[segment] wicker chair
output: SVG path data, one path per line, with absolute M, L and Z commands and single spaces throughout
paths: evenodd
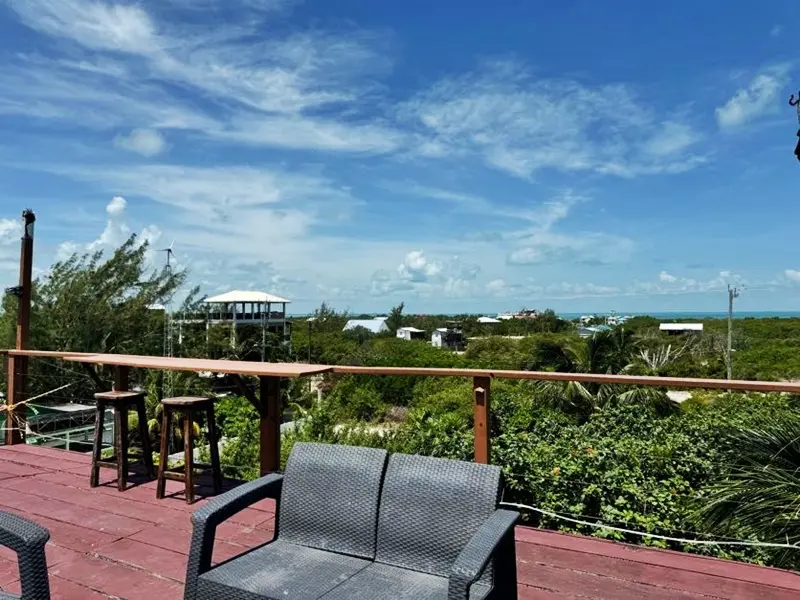
M 18 558 L 21 589 L 21 596 L 14 595 L 0 590 L 0 600 L 50 600 L 50 592 L 45 553 L 45 546 L 50 536 L 48 531 L 39 525 L 14 514 L 0 511 L 0 545 L 7 547 L 17 553 Z
M 372 600 L 513 600 L 517 598 L 514 526 L 519 513 L 496 509 L 501 489 L 501 473 L 498 467 L 441 459 L 396 454 L 388 458 L 383 450 L 298 442 L 290 455 L 285 475 L 272 474 L 217 497 L 191 515 L 194 526 L 186 578 L 185 599 L 286 600 Z M 216 526 L 244 508 L 268 496 L 279 499 L 275 539 L 270 542 L 213 567 L 211 562 Z

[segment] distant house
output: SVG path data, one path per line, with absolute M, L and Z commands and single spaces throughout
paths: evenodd
M 366 329 L 375 334 L 384 333 L 390 331 L 384 320 L 380 319 L 352 319 L 347 321 L 342 331 L 352 330 L 361 327 Z
M 667 332 L 670 335 L 677 335 L 690 332 L 702 332 L 705 326 L 701 323 L 661 323 L 658 330 Z
M 607 325 L 598 325 L 594 326 L 578 326 L 577 331 L 578 335 L 585 338 L 590 337 L 598 333 L 611 330 L 611 327 Z
M 501 323 L 501 320 L 499 319 L 494 318 L 486 316 L 482 316 L 477 319 L 478 324 L 496 324 Z
M 454 350 L 463 350 L 465 346 L 465 340 L 462 332 L 460 329 L 450 328 L 438 328 L 433 333 L 431 337 L 431 344 L 435 347 Z
M 407 341 L 416 340 L 420 340 L 425 339 L 425 331 L 423 330 L 412 327 L 402 327 L 397 330 L 396 334 L 397 338 L 403 339 Z

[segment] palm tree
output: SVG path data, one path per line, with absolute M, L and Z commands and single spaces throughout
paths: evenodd
M 626 355 L 630 350 L 630 339 L 623 332 L 603 331 L 563 346 L 552 343 L 542 350 L 547 356 L 539 357 L 548 364 L 556 365 L 557 370 L 561 372 L 584 373 L 615 373 L 619 364 L 628 364 Z M 607 402 L 613 394 L 612 387 L 602 384 L 574 382 L 557 382 L 541 381 L 537 386 L 540 398 L 555 408 L 571 412 L 577 412 L 586 415 L 599 408 Z
M 705 505 L 694 515 L 699 524 L 716 533 L 751 537 L 763 542 L 800 544 L 800 417 L 783 417 L 770 419 L 757 429 L 738 430 L 730 436 L 731 461 L 723 476 L 712 486 Z M 787 566 L 800 566 L 800 546 L 796 551 L 789 550 L 778 560 Z
M 547 364 L 556 365 L 559 372 L 619 374 L 623 375 L 635 372 L 641 374 L 642 368 L 634 358 L 637 346 L 632 335 L 619 328 L 614 330 L 603 331 L 565 346 L 550 344 L 545 350 Z M 676 407 L 663 390 L 646 387 L 633 387 L 605 384 L 572 382 L 540 382 L 537 387 L 541 398 L 553 407 L 568 412 L 577 412 L 585 416 L 613 401 L 651 406 L 660 413 L 669 413 Z M 676 357 L 670 350 L 660 352 L 657 360 L 644 349 L 638 355 L 640 360 L 645 357 L 645 364 L 650 361 L 654 369 L 645 368 L 646 374 L 654 374 L 657 369 Z

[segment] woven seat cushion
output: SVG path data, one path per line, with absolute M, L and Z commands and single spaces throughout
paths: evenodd
M 374 563 L 356 574 L 323 596 L 322 600 L 447 600 L 448 582 L 446 578 L 404 569 L 383 564 Z M 481 600 L 487 596 L 489 589 L 486 585 L 476 584 L 471 588 L 469 600 Z
M 498 466 L 479 464 L 414 455 L 393 454 L 389 459 L 383 486 L 379 511 L 376 562 L 423 572 L 446 578 L 457 557 L 472 537 L 496 509 L 500 494 L 501 472 Z M 493 568 L 491 562 L 480 581 L 491 586 Z
M 350 446 L 299 442 L 294 445 L 285 469 L 278 515 L 277 537 L 282 540 L 309 547 L 371 559 L 375 557 L 376 524 L 382 477 L 386 462 L 387 453 L 383 450 Z
M 198 578 L 198 592 L 200 597 L 233 600 L 316 600 L 370 564 L 367 560 L 324 551 L 277 540 L 213 568 Z

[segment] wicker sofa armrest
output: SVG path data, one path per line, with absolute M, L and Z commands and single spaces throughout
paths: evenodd
M 217 526 L 232 516 L 256 502 L 268 498 L 279 499 L 284 475 L 271 474 L 237 487 L 213 499 L 209 503 L 195 511 L 192 515 L 193 530 L 188 561 L 184 598 L 188 600 L 195 600 L 196 596 L 197 578 L 210 569 L 216 530 Z
M 11 513 L 0 511 L 0 544 L 16 552 L 18 557 L 22 600 L 50 600 L 49 584 L 45 553 L 45 546 L 50 537 L 49 532 L 38 524 Z
M 450 573 L 448 591 L 448 600 L 468 600 L 470 587 L 479 579 L 489 562 L 493 557 L 501 561 L 515 560 L 515 555 L 513 551 L 514 537 L 514 526 L 519 517 L 519 512 L 500 509 L 495 511 L 474 535 L 463 549 L 454 563 Z M 507 549 L 510 543 L 511 550 L 510 556 L 505 556 L 503 550 Z M 516 587 L 516 581 L 512 582 L 503 582 L 503 585 L 510 584 Z

